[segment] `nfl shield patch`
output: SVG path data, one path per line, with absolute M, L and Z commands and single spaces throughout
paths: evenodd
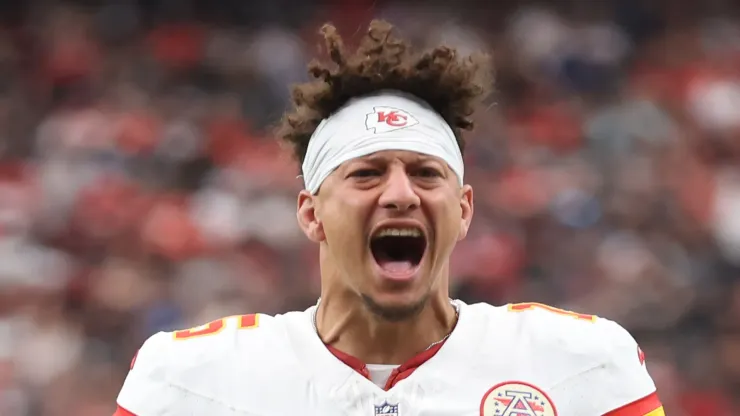
M 396 404 L 392 405 L 387 402 L 383 403 L 383 404 L 375 406 L 375 416 L 399 416 L 398 410 L 399 406 Z

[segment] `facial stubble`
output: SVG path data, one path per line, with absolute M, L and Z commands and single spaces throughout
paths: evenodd
M 371 296 L 364 294 L 360 295 L 367 310 L 384 321 L 393 322 L 401 322 L 412 318 L 421 313 L 429 298 L 429 294 L 424 295 L 420 300 L 409 305 L 395 306 L 385 306 L 378 303 Z

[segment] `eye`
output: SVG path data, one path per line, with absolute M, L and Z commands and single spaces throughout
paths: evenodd
M 368 168 L 364 169 L 358 169 L 351 172 L 348 176 L 349 177 L 364 178 L 379 176 L 382 174 L 378 169 L 373 169 Z
M 431 178 L 440 177 L 443 175 L 442 174 L 438 169 L 430 167 L 424 167 L 419 169 L 415 172 L 415 176 L 418 176 L 424 178 Z

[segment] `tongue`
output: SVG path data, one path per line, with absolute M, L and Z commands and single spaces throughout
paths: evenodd
M 379 261 L 379 265 L 387 272 L 392 273 L 406 273 L 412 270 L 414 266 L 411 261 L 403 260 L 397 260 L 399 261 L 391 260 Z

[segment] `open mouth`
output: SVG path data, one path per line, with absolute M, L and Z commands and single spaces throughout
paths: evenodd
M 420 264 L 426 250 L 427 242 L 425 236 L 421 230 L 417 228 L 383 228 L 376 233 L 372 238 L 370 244 L 371 251 L 377 264 L 387 273 L 403 275 L 414 271 Z

